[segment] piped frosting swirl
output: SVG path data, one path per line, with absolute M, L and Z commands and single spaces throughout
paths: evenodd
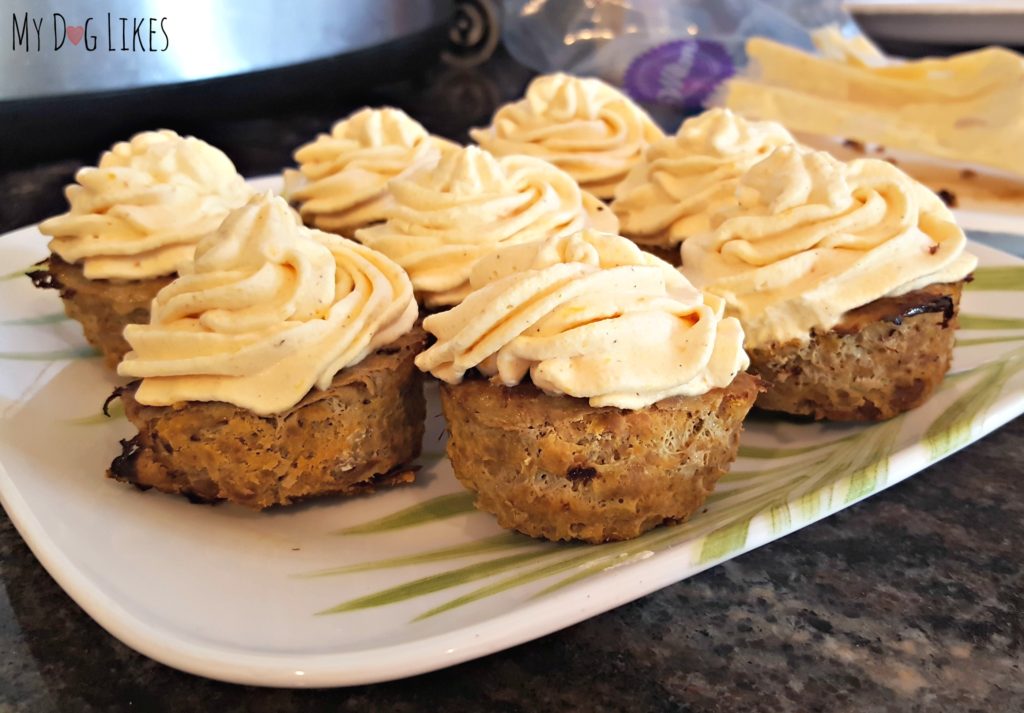
M 738 178 L 778 146 L 794 143 L 794 139 L 782 125 L 772 122 L 750 122 L 726 109 L 715 108 L 684 121 L 677 133 L 651 145 L 643 162 L 633 168 L 624 182 L 618 187 L 612 207 L 620 221 L 622 233 L 640 245 L 673 248 L 688 237 L 708 230 L 710 214 L 735 205 L 735 190 Z
M 296 151 L 294 156 L 299 168 L 284 171 L 285 197 L 297 206 L 306 223 L 319 229 L 351 237 L 355 230 L 385 220 L 388 181 L 417 166 L 435 164 L 443 151 L 455 146 L 432 136 L 417 122 L 397 108 L 365 108 L 334 124 L 329 134 L 322 134 Z
M 629 170 L 641 160 L 644 150 L 649 144 L 663 137 L 663 133 L 644 111 L 620 91 L 600 80 L 557 73 L 535 78 L 530 84 L 523 99 L 503 106 L 495 113 L 490 127 L 471 130 L 471 139 L 496 155 L 526 154 L 547 160 L 571 175 L 583 189 L 602 199 L 611 198 L 617 185 L 624 179 Z
M 469 276 L 475 262 L 500 246 L 574 233 L 589 225 L 614 231 L 618 224 L 608 207 L 582 191 L 571 177 L 545 161 L 525 155 L 498 158 L 473 145 L 448 152 L 436 167 L 424 167 L 390 183 L 392 200 L 385 223 L 357 231 L 356 240 L 391 257 L 408 272 L 419 297 L 429 307 L 456 305 L 470 291 Z
M 727 386 L 749 363 L 742 346 L 743 333 L 738 320 L 722 317 L 723 302 L 714 296 L 701 294 L 676 270 L 617 235 L 587 231 L 505 248 L 481 261 L 473 272 L 472 291 L 457 308 L 425 318 L 423 327 L 437 337 L 436 343 L 416 358 L 417 367 L 455 385 L 473 368 L 502 386 L 517 386 L 528 374 L 534 385 L 548 393 L 588 399 L 590 405 L 640 409 L 671 396 L 703 394 L 712 389 Z
M 829 330 L 849 311 L 883 297 L 899 295 L 928 285 L 962 280 L 976 267 L 977 258 L 965 252 L 966 238 L 949 210 L 936 195 L 888 162 L 865 158 L 845 164 L 827 154 L 784 145 L 750 170 L 737 186 L 738 207 L 724 211 L 712 219 L 712 230 L 683 242 L 683 272 L 697 285 L 726 299 L 728 312 L 743 321 L 748 348 L 792 340 L 807 341 L 812 330 Z
M 149 325 L 128 325 L 124 336 L 133 348 L 118 367 L 119 375 L 143 378 L 135 398 L 142 404 L 164 406 L 184 401 L 224 401 L 260 414 L 275 414 L 296 405 L 312 388 L 327 389 L 337 373 L 411 330 L 418 314 L 410 281 L 401 269 L 381 254 L 343 238 L 303 227 L 287 203 L 268 194 L 254 196 L 246 205 L 232 212 L 217 231 L 200 241 L 194 263 L 155 297 Z
M 130 141 L 117 143 L 101 156 L 98 166 L 79 169 L 75 183 L 66 188 L 69 211 L 41 222 L 39 231 L 52 237 L 50 250 L 68 263 L 80 263 L 87 279 L 139 280 L 173 274 L 181 264 L 191 260 L 198 239 L 218 226 L 230 210 L 243 204 L 251 192 L 224 152 L 194 137 L 182 137 L 170 130 L 137 133 Z

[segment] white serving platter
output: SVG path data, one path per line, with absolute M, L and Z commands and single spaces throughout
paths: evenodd
M 489 515 L 475 512 L 443 456 L 443 421 L 432 393 L 421 473 L 417 485 L 356 499 L 332 499 L 258 514 L 233 506 L 203 506 L 107 480 L 103 473 L 133 429 L 123 416 L 103 417 L 99 408 L 119 381 L 85 343 L 77 323 L 65 319 L 56 293 L 33 289 L 23 270 L 46 255 L 45 240 L 33 226 L 0 236 L 0 263 L 9 274 L 0 279 L 0 502 L 38 559 L 70 596 L 105 629 L 135 650 L 180 670 L 227 681 L 268 686 L 341 686 L 394 679 L 448 666 L 537 638 L 640 597 L 787 534 L 899 482 L 1024 412 L 1024 260 L 972 243 L 982 263 L 962 303 L 963 326 L 951 374 L 929 404 L 888 422 L 868 426 L 798 423 L 759 416 L 748 421 L 739 459 L 700 514 L 685 524 L 658 529 L 631 542 L 594 546 L 542 543 L 500 530 Z

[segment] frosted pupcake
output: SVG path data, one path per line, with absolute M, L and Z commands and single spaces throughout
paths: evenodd
M 423 344 L 423 333 L 413 327 L 418 315 L 411 284 L 400 268 L 382 255 L 343 238 L 306 228 L 283 200 L 266 193 L 230 214 L 218 231 L 200 242 L 193 265 L 156 295 L 150 324 L 129 326 L 124 333 L 133 349 L 120 364 L 118 374 L 142 379 L 120 391 L 127 416 L 139 431 L 111 466 L 111 477 L 204 501 L 227 500 L 257 509 L 316 495 L 360 493 L 375 486 L 413 481 L 412 461 L 419 453 L 424 425 L 424 403 L 420 376 L 412 360 Z
M 389 256 L 408 272 L 421 303 L 428 308 L 442 308 L 459 303 L 470 290 L 469 276 L 475 262 L 500 246 L 571 234 L 589 226 L 606 230 L 615 230 L 618 224 L 608 207 L 580 189 L 572 177 L 545 161 L 527 156 L 496 157 L 475 146 L 448 151 L 437 166 L 424 166 L 390 183 L 391 199 L 385 223 L 358 231 L 355 239 Z
M 75 183 L 65 188 L 70 210 L 40 223 L 40 232 L 52 237 L 49 247 L 52 253 L 45 266 L 31 275 L 37 286 L 59 288 L 67 315 L 81 322 L 86 339 L 103 353 L 108 364 L 113 368 L 129 349 L 121 334 L 127 324 L 148 322 L 150 302 L 159 290 L 171 281 L 182 263 L 190 261 L 200 238 L 217 227 L 231 209 L 244 203 L 250 192 L 230 160 L 221 151 L 195 137 L 182 137 L 169 130 L 140 133 L 127 142 L 119 142 L 101 156 L 98 166 L 79 169 Z
M 675 135 L 657 141 L 648 148 L 644 160 L 633 168 L 618 188 L 611 206 L 619 220 L 621 233 L 645 249 L 674 264 L 680 261 L 679 245 L 688 237 L 708 230 L 710 214 L 734 205 L 737 181 L 745 172 L 779 146 L 793 143 L 794 139 L 781 125 L 773 122 L 750 122 L 726 109 L 715 108 L 684 121 Z
M 459 480 L 476 494 L 476 507 L 496 515 L 501 526 L 548 539 L 599 542 L 632 538 L 664 522 L 686 518 L 698 509 L 736 456 L 742 421 L 758 392 L 757 380 L 743 372 L 748 364 L 739 321 L 723 317 L 721 300 L 697 292 L 678 271 L 618 236 L 588 231 L 503 249 L 481 260 L 472 272 L 470 293 L 458 307 L 425 318 L 424 327 L 437 341 L 415 359 L 418 367 L 441 379 L 441 401 L 450 432 L 448 455 Z
M 385 220 L 388 181 L 421 164 L 436 164 L 443 150 L 456 145 L 430 135 L 420 124 L 400 110 L 392 108 L 365 108 L 334 124 L 330 132 L 299 148 L 294 155 L 298 168 L 284 171 L 284 196 L 299 210 L 306 225 L 351 238 L 356 230 Z
M 583 189 L 602 199 L 610 199 L 618 185 L 641 159 L 646 146 L 663 137 L 663 133 L 645 112 L 623 93 L 599 79 L 577 77 L 559 73 L 535 78 L 528 87 L 523 99 L 498 108 L 489 127 L 471 130 L 470 135 L 479 145 L 499 156 L 525 154 L 545 159 L 570 174 Z
M 742 177 L 737 190 L 739 206 L 712 218 L 713 230 L 683 242 L 683 271 L 696 285 L 725 299 L 728 313 L 743 322 L 752 372 L 763 378 L 767 390 L 757 401 L 765 409 L 834 420 L 882 420 L 924 403 L 950 367 L 961 287 L 976 265 L 976 258 L 965 252 L 966 238 L 949 210 L 935 194 L 886 161 L 863 159 L 844 164 L 827 154 L 788 147 L 780 148 Z

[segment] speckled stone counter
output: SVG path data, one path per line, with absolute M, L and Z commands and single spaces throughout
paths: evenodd
M 1011 711 L 1024 711 L 1024 418 L 897 486 L 814 526 L 628 605 L 532 643 L 436 673 L 387 684 L 325 691 L 288 691 L 240 687 L 201 679 L 165 667 L 127 649 L 92 622 L 45 573 L 4 515 L 0 514 L 0 713 L 28 711 L 276 711 L 527 711 L 550 710 L 615 711 Z M 273 116 L 176 126 L 221 146 L 248 176 L 271 172 L 287 163 L 291 149 L 358 104 L 389 102 L 405 107 L 435 131 L 461 139 L 467 127 L 484 122 L 496 103 L 520 91 L 528 75 L 508 62 L 496 62 L 477 72 L 434 69 L 425 77 L 358 99 L 291 109 Z M 0 172 L 0 233 L 61 210 L 61 187 L 98 146 L 76 158 Z

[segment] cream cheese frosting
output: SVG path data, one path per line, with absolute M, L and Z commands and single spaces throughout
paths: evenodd
M 794 143 L 794 139 L 784 127 L 774 122 L 751 122 L 726 109 L 714 108 L 683 122 L 676 134 L 656 142 L 649 147 L 644 161 L 634 167 L 617 190 L 612 209 L 620 221 L 622 234 L 644 246 L 674 247 L 688 237 L 708 230 L 710 214 L 735 204 L 735 187 L 740 176 L 778 146 Z
M 530 84 L 523 99 L 503 106 L 496 112 L 489 127 L 471 130 L 472 139 L 496 155 L 527 154 L 547 160 L 570 174 L 583 189 L 602 199 L 611 198 L 617 185 L 624 179 L 629 170 L 641 160 L 646 146 L 663 137 L 663 133 L 644 111 L 624 94 L 601 80 L 556 73 L 535 78 Z
M 946 57 L 883 63 L 865 47 L 853 45 L 831 32 L 816 36 L 819 47 L 827 56 L 822 58 L 764 38 L 753 38 L 746 43 L 751 70 L 726 82 L 720 97 L 725 105 L 748 116 L 779 121 L 792 131 L 869 143 L 953 161 L 986 167 L 1024 178 L 1024 57 L 1004 48 L 987 48 Z
M 124 336 L 133 349 L 118 366 L 118 374 L 142 379 L 135 398 L 145 405 L 164 406 L 187 401 L 222 401 L 266 416 L 294 407 L 312 388 L 327 389 L 338 371 L 358 363 L 371 353 L 410 331 L 418 316 L 412 286 L 404 272 L 386 257 L 349 240 L 305 227 L 285 201 L 268 193 L 254 196 L 247 204 L 231 213 L 217 231 L 200 241 L 193 264 L 154 298 L 149 325 L 128 325 Z
M 436 163 L 442 152 L 455 145 L 432 136 L 417 122 L 402 111 L 394 108 L 366 108 L 335 124 L 329 134 L 322 134 L 296 151 L 294 157 L 300 168 L 284 171 L 285 197 L 297 206 L 306 223 L 323 230 L 351 237 L 355 230 L 385 220 L 388 181 L 419 165 Z
M 712 295 L 702 295 L 678 271 L 619 236 L 591 231 L 505 248 L 481 261 L 473 272 L 472 292 L 458 307 L 425 318 L 423 327 L 437 337 L 436 343 L 416 357 L 416 366 L 451 384 L 458 384 L 472 367 L 495 382 L 511 388 L 528 376 L 537 387 L 548 393 L 588 399 L 590 406 L 640 409 L 672 396 L 695 396 L 727 385 L 750 364 L 743 348 L 743 332 L 738 320 L 723 317 L 723 302 Z
M 101 156 L 98 166 L 79 169 L 75 183 L 66 188 L 69 211 L 41 222 L 39 231 L 51 237 L 50 250 L 68 263 L 80 263 L 87 279 L 140 280 L 173 274 L 181 264 L 190 260 L 200 238 L 217 227 L 230 210 L 244 203 L 251 192 L 225 153 L 194 137 L 182 137 L 170 130 L 137 133 L 130 141 L 117 143 Z
M 713 217 L 713 230 L 683 242 L 683 272 L 699 287 L 724 297 L 728 313 L 739 318 L 745 327 L 747 348 L 794 340 L 807 341 L 812 330 L 828 330 L 837 324 L 846 312 L 886 296 L 896 296 L 931 284 L 960 281 L 978 264 L 975 257 L 965 252 L 966 238 L 948 209 L 936 195 L 888 162 L 869 158 L 843 163 L 826 154 L 784 145 L 742 177 L 737 188 L 738 207 Z
M 470 291 L 469 276 L 475 261 L 502 245 L 525 242 L 576 232 L 588 226 L 615 231 L 618 221 L 606 206 L 582 191 L 570 176 L 543 160 L 527 156 L 496 157 L 476 146 L 449 151 L 436 167 L 423 167 L 389 184 L 392 197 L 387 222 L 357 231 L 356 240 L 391 257 L 408 272 L 419 298 L 429 307 L 456 305 Z

